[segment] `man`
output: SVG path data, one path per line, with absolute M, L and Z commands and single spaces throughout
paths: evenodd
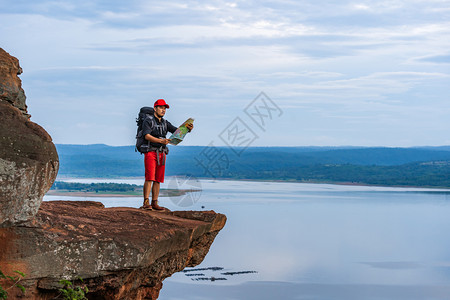
M 145 180 L 143 192 L 144 196 L 144 205 L 140 208 L 161 211 L 166 209 L 158 205 L 158 199 L 160 188 L 160 183 L 164 182 L 165 165 L 166 155 L 168 152 L 167 144 L 171 141 L 165 137 L 168 131 L 174 133 L 177 128 L 168 121 L 163 118 L 169 106 L 164 99 L 158 99 L 154 104 L 154 112 L 153 116 L 147 117 L 143 123 L 143 134 L 146 140 L 150 142 L 151 147 L 149 152 L 145 153 L 144 161 L 145 167 Z M 193 128 L 192 123 L 186 126 L 190 132 Z M 151 205 L 149 200 L 150 194 L 151 191 L 152 198 Z

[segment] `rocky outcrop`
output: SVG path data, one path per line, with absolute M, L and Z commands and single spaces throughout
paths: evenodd
M 0 130 L 1 134 L 0 143 L 0 227 L 12 225 L 32 219 L 39 207 L 45 194 L 51 186 L 56 177 L 59 164 L 57 152 L 50 136 L 42 127 L 30 121 L 25 102 L 25 94 L 21 86 L 21 81 L 18 76 L 22 72 L 18 60 L 0 48 Z
M 104 208 L 101 203 L 84 201 L 77 202 L 67 201 L 43 202 L 35 221 L 14 227 L 0 229 L 0 240 L 8 242 L 0 245 L 0 269 L 7 273 L 19 270 L 27 274 L 23 282 L 26 288 L 26 299 L 51 299 L 58 295 L 58 289 L 62 287 L 58 282 L 62 279 L 75 280 L 79 277 L 84 278 L 84 283 L 89 289 L 88 299 L 156 299 L 162 286 L 163 279 L 189 266 L 195 266 L 203 260 L 217 234 L 225 226 L 226 216 L 209 211 L 197 212 L 192 211 L 172 212 L 158 212 L 141 210 L 133 208 Z M 19 298 L 21 292 L 16 290 L 11 299 Z
M 0 47 L 0 101 L 8 103 L 20 110 L 21 114 L 27 119 L 29 119 L 29 114 L 27 113 L 26 98 L 24 91 L 22 88 L 20 78 L 18 77 L 22 72 L 22 68 L 20 67 L 18 59 L 10 55 Z
M 17 76 L 22 72 L 17 60 L 0 48 L 0 269 L 4 274 L 13 275 L 16 270 L 25 273 L 27 277 L 21 282 L 26 289 L 25 295 L 17 288 L 8 289 L 8 299 L 56 299 L 61 298 L 59 281 L 63 279 L 74 281 L 81 277 L 89 290 L 88 299 L 157 299 L 164 278 L 189 266 L 195 266 L 203 260 L 217 234 L 225 226 L 226 216 L 212 212 L 157 212 L 128 208 L 105 208 L 101 203 L 85 201 L 66 201 L 42 202 L 43 197 L 55 180 L 59 164 L 57 152 L 51 138 L 43 128 L 30 121 L 20 80 Z M 10 282 L 0 279 L 0 286 L 8 287 Z

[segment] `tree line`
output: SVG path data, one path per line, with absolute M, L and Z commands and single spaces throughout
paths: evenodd
M 71 182 L 55 181 L 51 188 L 53 190 L 77 191 L 88 192 L 132 192 L 142 190 L 142 186 L 137 185 L 133 184 L 115 183 L 83 183 Z

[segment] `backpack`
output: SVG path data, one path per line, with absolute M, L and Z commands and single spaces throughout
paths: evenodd
M 136 143 L 135 152 L 145 153 L 150 151 L 150 142 L 146 140 L 144 136 L 143 135 L 143 130 L 142 125 L 145 118 L 153 116 L 155 110 L 151 107 L 142 107 L 140 110 L 136 119 L 137 126 Z

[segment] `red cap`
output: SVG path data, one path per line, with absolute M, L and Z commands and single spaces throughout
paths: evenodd
M 154 107 L 159 106 L 166 106 L 164 107 L 169 108 L 169 106 L 165 101 L 164 99 L 159 99 L 154 103 Z

